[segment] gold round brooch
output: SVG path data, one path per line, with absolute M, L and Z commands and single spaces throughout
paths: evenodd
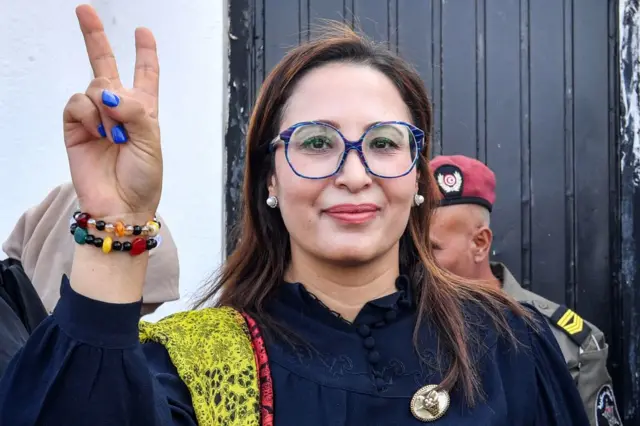
M 411 401 L 411 411 L 414 417 L 419 420 L 425 422 L 431 422 L 443 417 L 450 405 L 450 398 L 449 394 L 446 390 L 438 389 L 438 385 L 428 385 L 419 389 L 414 395 Z

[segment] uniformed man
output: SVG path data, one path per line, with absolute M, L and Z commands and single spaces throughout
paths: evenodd
M 493 236 L 490 227 L 490 215 L 495 199 L 495 175 L 488 167 L 478 160 L 463 156 L 438 156 L 431 161 L 430 166 L 441 194 L 440 206 L 436 211 L 430 227 L 430 238 L 435 257 L 442 267 L 467 278 L 492 281 L 515 299 L 535 306 L 548 320 L 583 400 L 592 426 L 622 426 L 606 364 L 608 352 L 608 346 L 601 331 L 564 305 L 559 305 L 523 288 L 503 264 L 488 261 Z

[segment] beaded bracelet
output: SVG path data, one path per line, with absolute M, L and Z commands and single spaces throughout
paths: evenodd
M 141 236 L 155 237 L 158 233 L 161 227 L 161 224 L 156 217 L 142 226 L 138 225 L 126 225 L 121 221 L 117 221 L 114 223 L 109 223 L 102 220 L 97 220 L 93 218 L 87 213 L 76 211 L 72 217 L 72 223 L 75 222 L 79 227 L 84 229 L 93 228 L 99 231 L 104 231 L 108 233 L 114 233 L 118 237 L 135 235 L 136 236 Z
M 125 242 L 115 241 L 110 237 L 100 238 L 88 233 L 86 229 L 81 227 L 76 222 L 70 225 L 70 231 L 73 236 L 75 241 L 79 244 L 89 244 L 101 249 L 105 254 L 114 251 L 118 251 L 129 252 L 132 257 L 140 254 L 147 250 L 151 250 L 155 248 L 159 245 L 159 241 L 155 238 L 150 238 L 146 239 L 142 237 L 135 237 L 132 242 L 127 241 Z
M 76 211 L 71 218 L 70 231 L 73 236 L 75 241 L 79 244 L 90 244 L 102 249 L 103 253 L 108 253 L 112 251 L 124 251 L 128 252 L 133 256 L 141 254 L 146 250 L 151 250 L 159 245 L 160 236 L 158 235 L 161 224 L 156 217 L 142 226 L 136 225 L 127 225 L 120 221 L 113 223 L 108 223 L 102 220 L 97 220 L 93 218 L 87 213 L 80 211 Z M 89 228 L 93 228 L 97 230 L 112 233 L 119 237 L 132 235 L 137 236 L 130 242 L 125 242 L 115 241 L 109 236 L 103 238 L 97 237 L 89 233 Z M 150 237 L 147 239 L 142 237 Z
M 121 221 L 117 221 L 114 223 L 109 223 L 102 220 L 93 219 L 88 213 L 77 211 L 73 216 L 73 220 L 81 227 L 85 229 L 90 227 L 100 231 L 104 231 L 110 233 L 114 233 L 118 236 L 143 235 L 152 237 L 157 235 L 162 224 L 154 217 L 154 220 L 148 222 L 144 225 L 126 225 Z

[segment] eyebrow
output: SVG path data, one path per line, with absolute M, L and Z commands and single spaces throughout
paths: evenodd
M 327 124 L 337 129 L 341 128 L 339 124 L 335 121 L 328 119 L 317 119 L 315 120 L 310 120 L 312 121 Z M 373 126 L 382 122 L 383 121 L 377 121 L 370 123 L 365 126 L 365 129 L 368 129 Z

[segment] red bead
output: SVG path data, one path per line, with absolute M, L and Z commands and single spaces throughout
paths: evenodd
M 82 213 L 77 216 L 76 221 L 76 222 L 80 228 L 85 229 L 87 228 L 88 220 L 90 219 L 90 215 L 87 213 Z
M 136 237 L 132 242 L 132 246 L 130 252 L 130 256 L 134 256 L 138 255 L 142 253 L 146 250 L 146 241 L 145 239 L 141 237 Z

